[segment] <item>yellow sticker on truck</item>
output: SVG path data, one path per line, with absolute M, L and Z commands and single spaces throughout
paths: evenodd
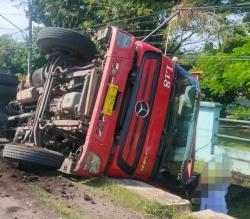
M 116 97 L 118 90 L 118 86 L 114 84 L 109 84 L 107 93 L 104 103 L 102 111 L 102 113 L 106 115 L 111 116 L 113 111 L 114 106 Z

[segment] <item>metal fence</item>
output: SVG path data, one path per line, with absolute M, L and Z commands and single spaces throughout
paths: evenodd
M 215 135 L 218 137 L 228 139 L 241 141 L 245 142 L 249 142 L 250 144 L 250 138 L 244 138 L 236 136 L 227 135 L 223 134 L 219 134 L 219 133 Z M 249 126 L 250 129 L 250 121 L 242 120 L 230 119 L 222 118 L 217 119 L 222 122 L 226 122 L 238 124 L 243 124 Z
M 246 175 L 250 175 L 250 151 L 241 148 L 235 147 L 228 147 L 228 143 L 230 143 L 234 145 L 243 145 L 244 148 L 249 147 L 250 149 L 250 121 L 242 120 L 230 119 L 222 118 L 218 118 L 219 125 L 220 129 L 219 128 L 219 133 L 216 134 L 216 137 L 218 137 L 224 141 L 225 138 L 225 145 L 217 145 L 215 146 L 215 150 L 220 151 L 220 153 L 225 153 L 232 159 L 233 167 L 232 165 L 232 170 Z M 228 129 L 232 131 L 229 132 L 225 131 Z M 223 133 L 222 135 L 220 132 L 221 130 Z M 224 129 L 225 133 L 222 130 Z

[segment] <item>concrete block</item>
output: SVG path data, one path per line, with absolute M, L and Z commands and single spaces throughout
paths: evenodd
M 197 219 L 233 219 L 235 218 L 228 215 L 222 213 L 218 213 L 213 211 L 209 209 L 206 210 L 195 212 L 192 213 L 192 216 Z
M 146 199 L 156 201 L 164 206 L 173 207 L 175 207 L 180 210 L 189 211 L 191 210 L 191 203 L 187 200 L 180 197 L 165 190 L 161 189 L 140 181 L 128 179 L 114 179 L 112 178 L 111 180 L 116 183 L 125 188 L 141 196 Z

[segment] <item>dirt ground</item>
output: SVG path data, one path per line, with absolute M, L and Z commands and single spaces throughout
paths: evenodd
M 23 183 L 18 176 L 15 170 L 12 169 L 13 167 L 4 163 L 2 159 L 0 159 L 0 219 L 7 219 L 14 218 L 16 219 L 21 218 L 25 218 L 29 219 L 33 218 L 42 219 L 47 218 L 58 219 L 62 217 L 56 215 L 56 213 L 37 198 L 29 191 L 28 187 L 24 186 Z
M 0 219 L 65 219 L 72 219 L 101 218 L 106 219 L 115 218 L 128 218 L 132 219 L 143 218 L 153 218 L 149 215 L 143 215 L 120 206 L 100 193 L 94 191 L 79 183 L 77 179 L 75 178 L 63 176 L 57 171 L 41 171 L 35 170 L 29 171 L 25 171 L 14 163 L 3 161 L 1 154 L 3 153 L 0 145 Z M 249 214 L 249 199 L 250 197 L 249 178 L 236 177 L 238 178 L 233 180 L 237 183 L 230 186 L 226 198 L 229 211 L 229 215 L 241 219 L 248 218 Z M 43 198 L 39 193 L 35 193 L 34 188 L 51 197 L 54 203 L 61 203 L 57 208 Z M 69 210 L 75 214 L 62 214 L 59 209 L 61 208 Z M 242 186 L 245 182 L 246 185 Z
M 55 219 L 64 218 L 56 212 L 53 208 L 45 204 L 39 196 L 35 195 L 32 188 L 38 188 L 46 194 L 49 194 L 55 200 L 63 204 L 65 208 L 70 209 L 77 213 L 78 218 L 101 218 L 105 219 L 116 218 L 129 218 L 134 219 L 141 218 L 145 218 L 145 217 L 137 213 L 119 206 L 112 201 L 104 197 L 100 194 L 95 193 L 79 185 L 79 187 L 74 181 L 61 176 L 58 172 L 35 172 L 26 172 L 19 168 L 16 168 L 15 164 L 4 161 L 1 156 L 1 148 L 0 151 L 0 219 L 9 219 L 13 218 L 17 219 L 22 218 L 29 219 L 33 218 L 38 219 Z

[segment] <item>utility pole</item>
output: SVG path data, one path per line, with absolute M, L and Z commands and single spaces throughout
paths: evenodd
M 32 0 L 28 0 L 28 6 L 29 22 L 29 28 L 28 43 L 27 42 L 28 46 L 28 78 L 31 74 L 32 70 Z

